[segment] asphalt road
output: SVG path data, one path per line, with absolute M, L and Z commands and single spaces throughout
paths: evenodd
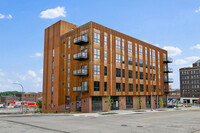
M 200 110 L 189 110 L 187 111 L 175 111 L 159 112 L 141 113 L 121 115 L 108 115 L 100 117 L 83 117 L 69 116 L 65 115 L 59 116 L 52 115 L 52 116 L 10 116 L 0 116 L 0 133 L 192 133 L 200 130 Z

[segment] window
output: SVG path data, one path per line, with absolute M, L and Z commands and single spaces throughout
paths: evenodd
M 70 110 L 70 98 L 71 97 L 67 96 L 65 98 L 65 108 L 66 110 Z
M 156 92 L 156 85 L 154 85 L 153 88 L 154 92 Z
M 122 50 L 124 50 L 124 41 L 122 41 Z
M 147 54 L 147 49 L 145 47 L 145 57 L 147 57 L 148 53 Z
M 142 67 L 143 67 L 143 60 L 140 59 L 139 62 L 139 66 Z
M 156 68 L 155 63 L 153 63 L 153 68 L 155 71 Z
M 143 72 L 140 72 L 140 79 L 144 80 L 143 79 Z
M 96 43 L 100 43 L 100 34 L 95 32 L 94 33 L 94 42 Z
M 152 54 L 154 61 L 155 59 L 155 51 L 153 49 Z
M 121 92 L 121 83 L 116 83 L 116 90 L 117 92 Z
M 128 44 L 128 52 L 132 53 L 132 44 Z
M 104 67 L 104 76 L 107 76 L 107 67 Z
M 153 74 L 153 81 L 156 81 L 156 76 L 157 75 Z
M 52 69 L 54 69 L 54 60 L 52 63 Z
M 68 63 L 70 63 L 70 54 L 68 54 Z
M 107 61 L 107 51 L 104 51 L 104 61 Z
M 137 67 L 138 65 L 138 61 L 136 57 L 135 62 Z
M 100 91 L 100 82 L 98 81 L 94 81 L 94 91 Z
M 122 64 L 125 64 L 125 58 L 126 57 L 122 56 Z
M 53 89 L 54 89 L 52 85 L 51 92 L 53 95 Z
M 116 77 L 121 77 L 121 69 L 117 68 L 116 69 Z
M 129 92 L 133 92 L 133 84 L 129 84 Z
M 148 80 L 148 73 L 146 73 L 146 80 Z
M 139 55 L 142 56 L 143 55 L 143 51 L 142 47 L 139 47 Z
M 68 48 L 70 48 L 71 42 L 70 38 L 68 41 Z
M 120 63 L 121 61 L 120 54 L 116 54 L 116 63 Z
M 94 48 L 94 59 L 100 59 L 100 49 L 98 49 Z
M 148 85 L 146 85 L 146 92 L 148 92 Z
M 136 92 L 138 92 L 138 84 L 136 84 Z
M 160 53 L 158 51 L 158 62 L 160 59 Z
M 70 68 L 68 68 L 68 77 L 70 77 Z
M 136 79 L 138 79 L 138 72 L 136 70 Z
M 144 92 L 143 84 L 140 84 L 140 92 Z
M 104 45 L 107 46 L 107 36 L 104 36 Z
M 68 83 L 68 92 L 70 92 L 70 83 Z
M 120 40 L 116 40 L 116 49 L 120 49 Z
M 52 74 L 52 83 L 54 80 L 54 74 Z
M 107 82 L 104 82 L 104 91 L 107 91 Z
M 135 46 L 135 54 L 137 54 L 137 43 Z
M 55 52 L 54 54 L 54 48 L 52 52 L 53 58 L 54 56 Z
M 145 61 L 146 68 L 148 68 L 148 63 L 149 62 Z
M 122 76 L 125 77 L 125 69 L 123 69 L 122 72 Z
M 128 72 L 129 74 L 129 78 L 133 78 L 133 73 L 130 69 Z
M 123 93 L 125 90 L 125 83 L 123 83 Z
M 128 65 L 132 65 L 132 57 L 128 57 Z
M 100 75 L 100 65 L 94 65 L 94 75 Z

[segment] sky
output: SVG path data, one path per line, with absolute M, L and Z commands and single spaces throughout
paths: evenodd
M 179 68 L 184 67 L 191 66 L 191 64 L 200 58 L 200 0 L 129 0 L 83 0 L 37 0 L 0 0 L 0 91 L 12 91 L 14 90 L 21 91 L 21 87 L 11 83 L 17 82 L 21 83 L 24 87 L 25 92 L 35 92 L 42 91 L 43 67 L 44 34 L 44 29 L 56 22 L 60 20 L 64 20 L 79 26 L 88 22 L 93 21 L 113 29 L 149 43 L 164 49 L 168 50 L 169 56 L 173 58 L 173 63 L 168 66 L 174 69 L 174 73 L 169 76 L 174 79 L 174 83 L 171 85 L 173 89 L 180 88 L 179 77 Z

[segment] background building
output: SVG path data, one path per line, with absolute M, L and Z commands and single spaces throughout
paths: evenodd
M 135 109 L 139 108 L 137 102 L 139 98 L 142 100 L 141 108 L 150 108 L 151 100 L 151 90 L 153 97 L 152 105 L 154 109 L 159 106 L 159 98 L 162 98 L 166 107 L 167 104 L 168 84 L 173 81 L 167 75 L 173 70 L 168 68 L 168 64 L 173 61 L 167 57 L 167 51 L 164 50 L 147 43 L 111 29 L 94 22 L 90 22 L 78 27 L 75 25 L 64 21 L 60 21 L 45 29 L 44 55 L 43 90 L 43 112 L 55 112 L 76 111 L 87 112 L 120 109 Z M 107 96 L 111 96 L 114 102 L 110 109 L 106 103 Z
M 199 60 L 194 63 L 193 63 L 192 67 L 188 67 L 182 68 L 179 69 L 180 73 L 180 84 L 181 98 L 181 102 L 184 103 L 189 103 L 193 104 L 194 103 L 198 103 L 198 100 L 200 96 L 200 60 Z

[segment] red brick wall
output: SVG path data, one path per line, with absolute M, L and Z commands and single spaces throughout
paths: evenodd
M 102 111 L 107 111 L 111 110 L 111 109 L 107 103 L 106 104 L 107 97 L 102 97 Z
M 124 95 L 123 97 L 119 97 L 119 110 L 125 110 L 126 108 L 126 97 Z

